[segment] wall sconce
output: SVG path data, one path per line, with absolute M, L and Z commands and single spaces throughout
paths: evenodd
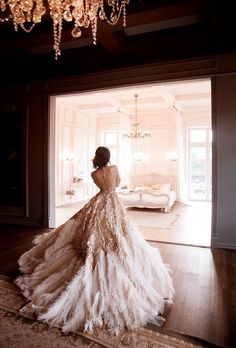
M 136 162 L 141 163 L 145 161 L 145 155 L 142 153 L 134 153 L 133 160 Z
M 171 152 L 167 155 L 167 159 L 172 163 L 174 163 L 178 161 L 178 156 L 176 152 Z
M 75 155 L 74 157 L 73 153 L 68 152 L 64 154 L 64 160 L 68 162 L 70 161 L 70 162 L 74 160 L 75 159 Z

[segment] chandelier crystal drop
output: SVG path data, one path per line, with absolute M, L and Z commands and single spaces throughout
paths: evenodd
M 34 28 L 35 24 L 40 23 L 46 12 L 48 12 L 53 22 L 54 48 L 56 60 L 61 53 L 60 47 L 63 23 L 64 21 L 73 22 L 72 37 L 77 38 L 81 36 L 81 28 L 86 28 L 91 27 L 93 42 L 96 45 L 97 25 L 97 20 L 99 19 L 105 21 L 111 25 L 116 25 L 122 15 L 123 17 L 123 26 L 126 26 L 126 7 L 130 0 L 46 0 L 44 3 L 44 0 L 0 0 L 0 13 L 7 13 L 7 16 L 0 16 L 0 22 L 12 21 L 16 32 L 20 26 L 25 32 L 30 32 Z
M 135 123 L 132 124 L 132 127 L 129 133 L 125 133 L 124 132 L 123 137 L 131 139 L 142 139 L 151 137 L 151 135 L 149 131 L 142 131 L 141 128 L 141 124 L 137 119 L 137 101 L 138 95 L 136 94 L 134 95 L 135 99 Z

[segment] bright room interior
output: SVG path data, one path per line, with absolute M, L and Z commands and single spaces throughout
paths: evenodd
M 132 197 L 134 206 L 141 196 L 154 204 L 158 198 L 166 199 L 168 192 L 160 190 L 168 183 L 174 194 L 174 202 L 169 209 L 151 208 L 126 208 L 130 217 L 147 240 L 178 244 L 195 245 L 209 247 L 211 236 L 211 157 L 211 80 L 196 80 L 120 88 L 55 97 L 54 113 L 51 109 L 51 116 L 55 123 L 55 144 L 50 145 L 55 147 L 55 167 L 50 168 L 55 179 L 55 204 L 49 208 L 56 210 L 55 219 L 51 227 L 57 226 L 64 222 L 81 208 L 97 191 L 91 179 L 92 161 L 96 147 L 102 145 L 109 147 L 111 151 L 111 164 L 118 164 L 121 180 L 119 190 L 121 199 L 125 205 Z M 140 123 L 140 136 L 132 137 L 133 125 Z

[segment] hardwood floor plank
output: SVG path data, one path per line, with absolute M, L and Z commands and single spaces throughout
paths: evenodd
M 236 290 L 235 286 L 236 270 L 236 252 L 229 250 L 214 250 L 203 248 L 162 244 L 157 245 L 161 253 L 165 262 L 169 264 L 173 273 L 174 285 L 176 292 L 174 303 L 170 310 L 165 326 L 168 329 L 204 339 L 210 342 L 227 347 L 236 347 Z
M 174 304 L 166 309 L 166 321 L 163 328 L 181 333 L 200 338 L 218 345 L 228 347 L 236 347 L 236 252 L 232 250 L 214 249 L 159 243 L 149 243 L 158 248 L 165 262 L 170 266 L 173 275 L 175 292 Z M 13 226 L 9 227 L 0 226 L 1 249 L 0 258 L 0 273 L 13 278 L 18 274 L 17 260 L 21 254 L 32 246 L 32 240 L 36 235 L 50 230 L 20 227 Z

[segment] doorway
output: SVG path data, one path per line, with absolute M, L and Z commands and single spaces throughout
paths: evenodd
M 131 189 L 132 174 L 140 176 L 144 176 L 150 173 L 157 173 L 163 176 L 171 176 L 175 178 L 175 184 L 176 200 L 169 214 L 158 215 L 158 210 L 139 211 L 139 215 L 143 214 L 143 221 L 149 221 L 154 214 L 153 225 L 140 227 L 141 232 L 147 240 L 191 245 L 210 246 L 211 232 L 211 91 L 210 80 L 195 80 L 169 83 L 136 86 L 54 97 L 51 97 L 50 152 L 50 181 L 51 185 L 50 196 L 50 227 L 58 226 L 80 209 L 96 192 L 95 188 L 90 177 L 92 166 L 91 162 L 95 148 L 100 145 L 108 146 L 112 152 L 112 161 L 119 166 L 121 177 L 121 189 Z M 134 94 L 138 94 L 138 103 L 137 108 L 138 120 L 142 128 L 150 132 L 151 136 L 142 148 L 142 154 L 132 153 L 132 148 L 123 135 L 130 130 L 134 121 Z M 199 137 L 202 131 L 207 132 L 207 142 L 199 144 L 196 140 L 197 133 Z M 194 223 L 194 219 L 199 222 L 199 215 L 204 211 L 204 219 L 201 219 L 201 226 Z M 155 225 L 156 215 L 164 223 Z

